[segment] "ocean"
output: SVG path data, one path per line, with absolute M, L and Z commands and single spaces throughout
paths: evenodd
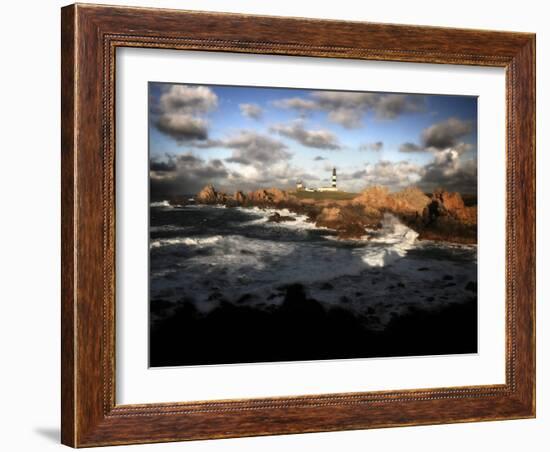
M 418 240 L 418 235 L 390 214 L 385 214 L 380 230 L 366 232 L 362 240 L 339 240 L 332 230 L 317 227 L 303 216 L 284 210 L 277 210 L 281 215 L 294 217 L 295 221 L 276 223 L 267 221 L 275 209 L 195 205 L 176 207 L 165 201 L 152 203 L 150 209 L 150 322 L 152 334 L 151 360 L 153 365 L 165 365 L 328 358 L 430 353 L 430 347 L 420 345 L 418 350 L 389 349 L 370 346 L 363 349 L 354 342 L 353 353 L 345 350 L 345 340 L 328 355 L 304 346 L 300 355 L 277 348 L 277 344 L 266 344 L 265 357 L 261 351 L 213 353 L 210 346 L 193 350 L 193 359 L 178 350 L 178 318 L 183 319 L 182 328 L 193 329 L 195 325 L 203 325 L 204 329 L 197 329 L 199 335 L 211 327 L 211 319 L 226 311 L 234 323 L 243 319 L 243 325 L 234 325 L 245 329 L 251 322 L 271 322 L 269 316 L 276 317 L 279 330 L 285 331 L 286 315 L 280 315 L 289 305 L 303 303 L 304 322 L 313 321 L 314 316 L 307 314 L 315 302 L 315 312 L 322 311 L 325 328 L 332 329 L 330 314 L 340 313 L 359 330 L 380 336 L 396 329 L 396 319 L 411 319 L 411 323 L 438 321 L 438 315 L 469 305 L 469 328 L 462 328 L 467 346 L 460 348 L 460 338 L 454 338 L 447 351 L 444 347 L 434 353 L 476 352 L 477 336 L 473 337 L 477 318 L 477 246 Z M 311 334 L 323 334 L 321 330 L 311 325 Z M 164 330 L 172 329 L 168 339 Z M 176 349 L 172 354 L 166 347 Z

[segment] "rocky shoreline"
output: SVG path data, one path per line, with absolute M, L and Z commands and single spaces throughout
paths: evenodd
M 466 206 L 460 193 L 452 193 L 442 190 L 437 190 L 429 196 L 416 187 L 410 187 L 398 192 L 391 192 L 386 188 L 378 186 L 369 187 L 352 199 L 344 200 L 299 198 L 294 193 L 275 188 L 261 189 L 247 193 L 238 190 L 232 195 L 216 190 L 210 183 L 195 196 L 195 202 L 202 204 L 217 205 L 221 204 L 230 207 L 251 207 L 285 209 L 298 215 L 306 215 L 317 227 L 325 227 L 336 231 L 338 238 L 345 239 L 365 238 L 366 230 L 375 230 L 380 228 L 384 214 L 391 213 L 397 217 L 406 225 L 418 233 L 420 239 L 466 244 L 477 244 L 477 206 Z M 277 222 L 294 221 L 294 217 L 278 214 L 271 215 L 268 221 Z M 171 203 L 180 204 L 180 200 L 174 199 Z

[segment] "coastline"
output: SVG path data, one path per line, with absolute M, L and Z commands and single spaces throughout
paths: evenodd
M 398 192 L 391 193 L 382 187 L 370 187 L 353 197 L 346 199 L 313 199 L 305 197 L 298 197 L 296 192 L 289 192 L 275 188 L 261 189 L 246 194 L 239 190 L 233 195 L 218 191 L 209 183 L 194 197 L 192 203 L 189 199 L 175 198 L 166 201 L 173 206 L 190 204 L 221 205 L 228 207 L 274 209 L 275 211 L 268 221 L 279 223 L 295 221 L 295 215 L 304 216 L 317 227 L 333 230 L 339 239 L 347 239 L 352 240 L 368 238 L 370 231 L 380 230 L 385 213 L 393 215 L 409 228 L 418 234 L 417 240 L 428 240 L 461 244 L 477 244 L 477 205 L 466 205 L 460 194 L 437 190 L 428 196 L 415 187 L 410 187 Z M 285 210 L 291 214 L 280 214 Z
M 390 212 L 381 212 L 381 220 L 375 229 L 362 230 L 362 236 L 344 237 L 333 228 L 316 225 L 323 210 L 342 206 L 348 220 L 355 211 L 361 220 L 364 208 L 350 203 L 316 202 L 296 203 L 291 200 L 234 203 L 232 198 L 224 202 L 196 203 L 158 202 L 152 207 L 155 231 L 151 249 L 153 268 L 150 303 L 151 366 L 381 357 L 476 352 L 477 342 L 475 317 L 477 304 L 476 249 L 456 242 L 430 241 L 417 242 L 418 233 L 409 228 Z M 201 352 L 189 346 L 198 342 Z M 369 219 L 380 220 L 373 214 Z

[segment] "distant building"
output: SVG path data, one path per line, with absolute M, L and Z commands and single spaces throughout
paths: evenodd
M 332 179 L 331 186 L 327 187 L 314 188 L 305 186 L 301 180 L 296 183 L 296 191 L 317 192 L 334 192 L 338 191 L 337 185 L 337 181 L 336 168 L 333 168 L 332 175 Z

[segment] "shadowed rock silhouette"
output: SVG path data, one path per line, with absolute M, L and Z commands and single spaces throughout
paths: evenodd
M 151 329 L 150 344 L 151 366 L 169 366 L 335 359 L 473 353 L 477 352 L 477 303 L 474 297 L 461 303 L 450 304 L 443 308 L 431 310 L 411 309 L 406 314 L 395 316 L 382 331 L 371 328 L 378 320 L 376 316 L 358 316 L 342 307 L 326 308 L 317 301 L 309 297 L 303 285 L 294 283 L 283 288 L 285 294 L 283 304 L 263 309 L 221 301 L 219 306 L 206 314 L 198 312 L 190 302 L 181 302 L 172 315 L 156 323 Z

